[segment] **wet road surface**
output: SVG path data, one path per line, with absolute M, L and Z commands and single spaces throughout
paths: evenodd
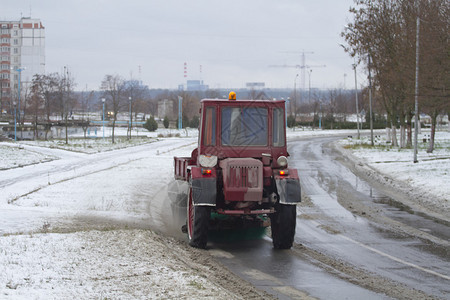
M 210 252 L 222 263 L 234 272 L 251 283 L 281 299 L 299 298 L 340 299 L 421 298 L 428 297 L 447 298 L 450 293 L 450 284 L 449 241 L 450 233 L 448 221 L 435 219 L 415 211 L 384 195 L 382 190 L 377 189 L 355 175 L 341 163 L 342 159 L 329 145 L 337 138 L 325 138 L 321 137 L 290 142 L 290 166 L 298 169 L 302 184 L 302 194 L 309 201 L 299 206 L 295 241 L 296 245 L 291 251 L 274 251 L 269 238 L 257 241 L 250 241 L 231 243 L 210 243 Z

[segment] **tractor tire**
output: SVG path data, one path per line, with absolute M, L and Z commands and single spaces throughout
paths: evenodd
M 198 248 L 205 249 L 207 244 L 208 232 L 209 221 L 210 221 L 211 208 L 207 206 L 194 206 L 193 201 L 192 192 L 192 188 L 189 188 L 188 200 L 187 207 L 187 232 L 189 240 L 189 245 L 193 247 Z
M 270 216 L 271 220 L 271 226 L 273 245 L 275 249 L 289 249 L 292 247 L 294 240 L 296 224 L 296 205 L 288 205 L 280 204 L 275 208 L 276 212 Z

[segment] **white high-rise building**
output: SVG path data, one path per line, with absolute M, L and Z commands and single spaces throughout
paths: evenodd
M 18 99 L 19 77 L 20 75 L 21 95 L 22 100 L 26 90 L 31 84 L 34 74 L 44 74 L 45 70 L 45 29 L 40 20 L 35 18 L 27 18 L 23 17 L 18 21 L 0 21 L 0 72 L 1 90 L 0 88 L 1 109 L 10 111 L 12 106 L 12 102 Z

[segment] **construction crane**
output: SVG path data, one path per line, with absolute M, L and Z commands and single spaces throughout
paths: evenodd
M 299 52 L 282 52 L 285 53 L 301 53 L 301 64 L 299 65 L 286 65 L 288 64 L 280 65 L 269 65 L 269 67 L 282 68 L 295 68 L 300 70 L 301 78 L 300 77 L 301 83 L 301 89 L 305 90 L 305 79 L 306 81 L 305 73 L 307 69 L 317 68 L 322 67 L 326 67 L 326 65 L 306 65 L 306 60 L 305 55 L 308 54 L 314 54 L 314 52 L 308 52 L 303 51 Z

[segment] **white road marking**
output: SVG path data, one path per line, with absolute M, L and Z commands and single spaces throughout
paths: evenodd
M 369 246 L 357 241 L 350 238 L 341 234 L 340 234 L 336 236 L 338 236 L 343 238 L 344 239 L 378 254 L 385 257 L 397 262 L 414 268 L 433 275 L 447 280 L 450 280 L 450 276 L 445 275 L 422 267 L 412 263 L 403 260 L 394 256 L 388 254 Z M 323 225 L 316 221 L 311 221 L 311 223 L 315 224 L 317 228 Z
M 444 279 L 450 280 L 450 277 L 436 272 L 422 267 L 412 263 L 405 261 L 401 259 L 388 254 L 374 248 L 352 239 L 343 235 L 339 236 L 349 241 L 369 250 L 380 255 L 400 263 L 417 269 L 430 274 L 440 277 Z

